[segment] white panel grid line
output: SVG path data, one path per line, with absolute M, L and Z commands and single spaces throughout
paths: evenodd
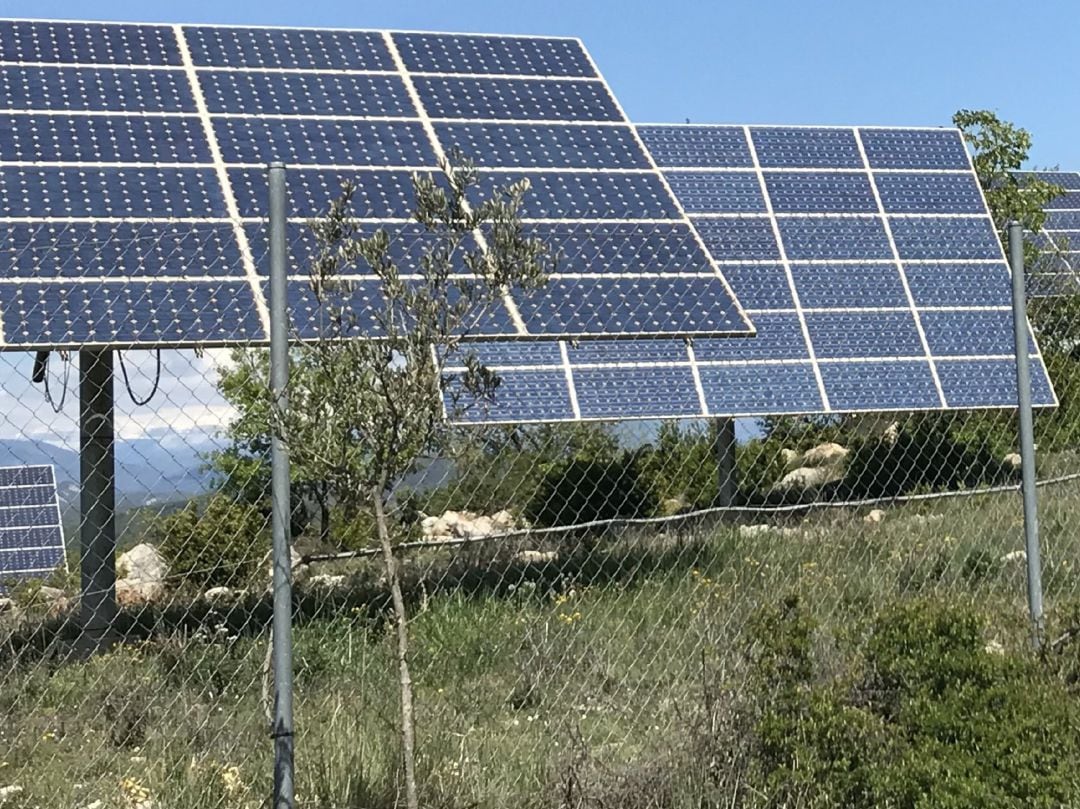
M 645 157 L 649 166 L 656 174 L 679 214 L 682 222 L 690 226 L 692 234 L 702 254 L 706 257 L 729 297 L 734 301 L 738 300 L 728 280 L 720 269 L 697 229 L 692 224 L 689 217 L 680 200 L 671 187 L 666 175 L 661 170 L 641 136 L 636 126 L 630 125 L 629 129 L 634 141 Z M 621 104 L 605 81 L 605 89 L 611 101 L 624 121 L 630 121 Z M 738 316 L 749 331 L 744 337 L 753 337 L 757 330 L 739 306 Z M 602 74 L 588 50 L 582 47 L 582 52 L 598 77 L 602 78 Z
M 559 341 L 559 348 L 562 361 L 561 370 L 562 368 L 567 386 L 569 400 L 575 421 L 582 419 L 576 385 L 573 373 L 573 368 L 570 361 L 568 347 L 566 341 Z
M 918 312 L 915 301 L 894 236 L 878 187 L 872 168 L 865 149 L 859 128 L 853 130 L 856 145 L 865 168 L 869 174 L 871 188 L 890 247 L 901 282 L 919 338 L 925 353 L 925 359 L 928 363 L 934 385 L 942 408 L 949 407 L 936 365 L 935 359 Z
M 797 312 L 801 331 L 823 407 L 825 412 L 831 412 L 830 401 L 824 383 L 823 375 L 817 361 L 816 354 L 797 287 L 777 220 L 772 216 L 773 212 L 771 197 L 763 174 L 750 127 L 745 125 L 742 130 L 756 174 L 760 191 L 770 218 L 771 229 L 779 252 L 780 262 L 784 270 L 785 278 Z
M 447 157 L 424 105 L 393 39 L 389 32 L 383 32 L 383 40 L 404 83 L 407 92 L 438 160 L 446 163 Z M 519 335 L 526 335 L 528 331 L 516 303 L 512 298 L 508 290 L 503 290 L 501 295 L 502 300 Z M 484 234 L 478 229 L 471 234 L 485 253 L 490 252 Z M 463 201 L 463 206 L 468 207 L 468 203 Z
M 260 277 L 257 271 L 246 232 L 243 227 L 236 199 L 222 154 L 187 42 L 181 25 L 173 25 L 173 30 L 202 125 L 229 217 L 233 225 L 233 233 L 238 245 L 245 271 L 259 319 L 266 335 L 270 334 L 270 321 L 268 305 L 264 297 Z
M 685 347 L 689 362 L 689 366 L 699 404 L 701 415 L 707 417 L 711 415 L 701 378 L 700 369 L 693 346 L 693 342 L 687 339 Z

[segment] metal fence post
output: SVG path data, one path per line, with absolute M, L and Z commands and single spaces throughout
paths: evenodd
M 292 618 L 290 515 L 291 494 L 288 448 L 276 429 L 272 437 L 273 652 L 274 694 L 274 719 L 272 731 L 275 752 L 273 809 L 294 809 L 294 739 L 292 693 Z M 288 411 L 287 391 L 289 371 L 287 308 L 287 214 L 284 164 L 276 162 L 269 165 L 270 319 L 270 380 L 273 397 L 280 414 Z
M 1022 225 L 1013 219 L 1008 226 L 1009 255 L 1012 280 L 1012 296 L 1019 416 L 1019 436 L 1021 461 L 1028 599 L 1033 628 L 1033 640 L 1036 647 L 1041 647 L 1043 640 L 1044 622 L 1037 506 L 1030 365 L 1028 339 L 1028 321 L 1026 312 L 1023 238 Z

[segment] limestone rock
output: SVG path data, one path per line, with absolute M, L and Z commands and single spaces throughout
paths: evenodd
M 984 651 L 989 654 L 999 655 L 1000 656 L 1005 654 L 1005 649 L 1003 645 L 997 638 L 989 640 L 985 645 Z
M 798 465 L 801 456 L 798 452 L 789 448 L 782 448 L 780 454 L 785 467 L 786 468 L 793 468 Z
M 229 587 L 219 586 L 206 590 L 203 594 L 204 599 L 212 603 L 226 603 L 234 600 L 244 592 L 242 591 L 235 591 Z
M 839 466 L 845 463 L 851 451 L 838 443 L 828 442 L 814 447 L 804 453 L 801 460 L 801 466 L 814 468 Z
M 1000 560 L 1005 563 L 1027 563 L 1026 550 L 1018 549 L 1003 555 Z
M 663 516 L 672 516 L 684 513 L 690 510 L 691 505 L 687 499 L 683 496 L 668 498 L 662 501 L 660 505 L 660 514 Z
M 515 555 L 515 560 L 522 563 L 527 564 L 541 565 L 556 561 L 558 558 L 558 551 L 522 550 Z
M 49 586 L 41 586 L 37 592 L 38 596 L 45 606 L 49 616 L 55 616 L 68 612 L 72 607 L 71 601 L 66 593 L 61 589 Z
M 517 521 L 514 515 L 509 510 L 502 510 L 490 516 L 493 528 L 500 532 L 504 532 L 514 530 L 517 526 Z
M 838 467 L 824 466 L 817 467 L 799 467 L 785 474 L 773 487 L 773 491 L 790 492 L 819 488 L 827 484 L 838 481 L 843 478 L 843 469 Z
M 900 433 L 900 427 L 899 423 L 894 421 L 885 428 L 881 435 L 881 440 L 886 446 L 891 447 L 895 446 L 899 439 Z
M 1019 453 L 1013 452 L 1004 456 L 1002 460 L 1003 465 L 1015 472 L 1019 472 L 1022 467 L 1022 459 Z
M 343 574 L 319 574 L 310 577 L 307 581 L 309 588 L 327 591 L 333 591 L 343 589 L 347 583 L 347 576 Z
M 738 528 L 738 536 L 743 539 L 760 538 L 767 536 L 781 536 L 788 537 L 798 535 L 801 533 L 800 529 L 788 526 L 776 526 L 768 524 L 755 524 L 753 525 L 740 525 Z
M 16 605 L 14 600 L 8 597 L 0 598 L 0 615 L 11 613 L 16 610 Z
M 886 519 L 886 513 L 883 509 L 877 508 L 872 510 L 863 517 L 865 523 L 872 524 L 880 524 Z
M 125 606 L 144 604 L 161 598 L 165 591 L 165 582 L 168 572 L 168 565 L 156 547 L 142 542 L 120 556 L 117 561 L 117 568 L 120 575 L 116 583 L 116 595 L 118 603 Z

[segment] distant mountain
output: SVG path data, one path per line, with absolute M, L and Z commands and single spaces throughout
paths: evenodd
M 116 456 L 118 505 L 133 506 L 184 499 L 205 491 L 209 483 L 209 475 L 201 469 L 203 462 L 201 455 L 216 448 L 212 442 L 197 444 L 170 442 L 166 444 L 151 438 L 117 441 L 115 447 Z M 0 466 L 51 464 L 55 467 L 62 501 L 69 502 L 78 497 L 79 457 L 77 449 L 29 439 L 0 440 Z

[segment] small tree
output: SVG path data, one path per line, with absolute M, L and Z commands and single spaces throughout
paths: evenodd
M 347 522 L 371 508 L 395 615 L 401 708 L 401 735 L 407 807 L 418 806 L 415 770 L 413 700 L 409 663 L 408 618 L 394 546 L 399 533 L 389 517 L 394 486 L 426 456 L 439 451 L 450 437 L 445 413 L 455 414 L 491 396 L 500 381 L 462 341 L 501 304 L 508 289 L 536 289 L 543 285 L 551 258 L 542 242 L 524 233 L 519 214 L 529 184 L 526 180 L 504 187 L 477 204 L 469 204 L 479 177 L 471 163 L 457 156 L 443 164 L 441 182 L 430 175 L 414 174 L 415 217 L 431 239 L 422 250 L 415 276 L 406 278 L 391 253 L 391 236 L 384 229 L 365 236 L 349 215 L 353 186 L 347 183 L 324 217 L 309 223 L 318 246 L 310 268 L 310 287 L 319 306 L 319 339 L 297 345 L 292 352 L 296 371 L 289 384 L 289 412 L 263 408 L 271 401 L 266 365 L 257 354 L 242 355 L 244 374 L 260 381 L 263 405 L 251 409 L 257 425 L 269 416 L 289 447 L 291 461 L 306 480 L 319 481 Z M 380 299 L 360 313 L 352 306 L 353 285 L 342 273 L 360 265 L 377 280 Z M 451 366 L 465 369 L 451 374 Z

